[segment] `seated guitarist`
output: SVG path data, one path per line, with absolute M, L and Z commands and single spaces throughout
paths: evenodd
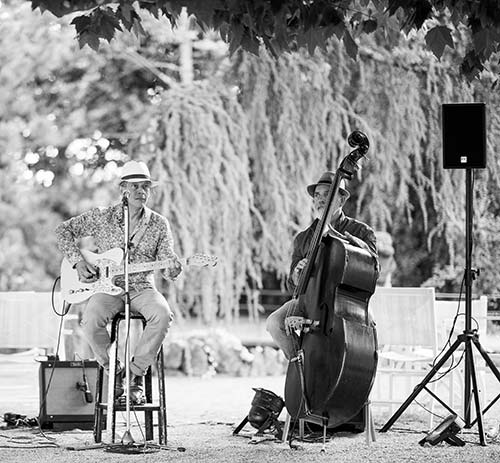
M 336 177 L 334 172 L 328 171 L 322 174 L 318 182 L 307 187 L 308 194 L 312 197 L 315 219 L 309 227 L 297 235 L 294 240 L 291 266 L 289 276 L 287 280 L 287 287 L 290 292 L 294 291 L 299 282 L 300 273 L 308 263 L 306 257 L 317 225 L 325 207 L 330 187 Z M 342 208 L 351 194 L 345 189 L 345 182 L 342 178 L 340 185 L 339 193 L 336 197 L 336 203 L 332 204 L 332 216 L 328 231 L 335 236 L 348 240 L 350 244 L 365 249 L 378 259 L 376 240 L 374 232 L 368 225 L 344 215 Z M 274 311 L 267 319 L 266 327 L 275 342 L 289 360 L 296 355 L 293 340 L 287 333 L 285 322 L 289 308 L 294 304 L 295 300 L 290 300 Z
M 129 211 L 130 263 L 140 263 L 168 259 L 172 260 L 172 266 L 162 271 L 164 278 L 174 279 L 182 272 L 182 266 L 173 248 L 173 239 L 169 223 L 166 218 L 146 207 L 152 188 L 156 184 L 151 179 L 149 170 L 144 162 L 130 161 L 123 165 L 120 186 L 121 196 L 128 196 Z M 172 322 L 172 313 L 166 300 L 155 287 L 153 271 L 129 274 L 130 311 L 142 314 L 147 323 L 130 362 L 130 382 L 129 389 L 131 401 L 136 404 L 143 403 L 143 378 L 147 369 L 155 360 L 160 347 Z M 114 248 L 123 248 L 124 231 L 123 210 L 122 203 L 105 208 L 95 208 L 62 223 L 56 229 L 59 249 L 77 271 L 80 281 L 90 283 L 98 279 L 96 268 L 84 260 L 78 246 L 79 240 L 85 236 L 92 236 L 99 254 Z M 89 298 L 81 322 L 82 332 L 90 345 L 97 361 L 108 371 L 110 338 L 106 328 L 109 321 L 118 313 L 124 310 L 124 297 L 100 293 L 96 293 Z M 115 394 L 118 398 L 124 393 L 125 368 L 120 363 L 116 380 Z M 124 288 L 124 277 L 117 277 L 115 284 Z

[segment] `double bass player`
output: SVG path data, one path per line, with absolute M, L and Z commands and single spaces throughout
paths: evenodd
M 315 217 L 311 225 L 296 236 L 293 243 L 293 252 L 289 275 L 286 283 L 288 291 L 293 292 L 299 281 L 300 274 L 308 262 L 306 257 L 311 241 L 320 218 L 323 213 L 327 196 L 335 177 L 335 172 L 326 171 L 321 176 L 317 183 L 312 184 L 307 187 L 307 192 L 312 198 L 314 213 Z M 372 228 L 362 222 L 346 216 L 342 209 L 350 195 L 346 188 L 344 178 L 340 183 L 339 194 L 335 198 L 335 202 L 332 206 L 332 215 L 326 233 L 345 239 L 352 245 L 367 250 L 378 262 L 378 254 L 375 234 Z M 266 327 L 277 345 L 281 349 L 288 360 L 294 357 L 296 353 L 292 336 L 287 334 L 287 330 L 285 326 L 285 320 L 292 304 L 296 304 L 294 300 L 289 300 L 267 318 Z

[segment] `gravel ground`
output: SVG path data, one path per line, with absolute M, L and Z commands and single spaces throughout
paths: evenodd
M 376 441 L 368 444 L 365 433 L 357 434 L 339 433 L 329 439 L 323 453 L 321 441 L 293 441 L 299 447 L 295 450 L 277 440 L 270 434 L 260 439 L 252 438 L 255 430 L 248 424 L 237 437 L 232 435 L 234 429 L 248 413 L 254 393 L 252 387 L 263 387 L 282 395 L 284 380 L 283 376 L 256 378 L 236 378 L 232 377 L 192 378 L 178 376 L 167 378 L 168 445 L 160 449 L 151 444 L 142 449 L 142 454 L 125 455 L 111 452 L 104 446 L 96 448 L 91 431 L 74 430 L 61 432 L 46 432 L 42 435 L 38 429 L 29 427 L 7 428 L 0 429 L 0 462 L 12 463 L 41 462 L 47 463 L 78 462 L 168 461 L 183 462 L 302 462 L 306 461 L 373 462 L 424 462 L 428 463 L 485 462 L 500 462 L 500 439 L 497 435 L 500 412 L 497 404 L 487 412 L 484 419 L 487 436 L 487 446 L 480 446 L 477 428 L 462 431 L 459 435 L 467 444 L 462 448 L 443 444 L 422 447 L 418 443 L 427 433 L 428 416 L 416 407 L 409 408 L 396 422 L 387 433 L 376 433 Z M 30 360 L 6 360 L 0 357 L 0 414 L 11 411 L 33 417 L 38 414 L 38 364 Z M 390 412 L 373 406 L 375 426 L 378 430 L 390 416 Z M 141 427 L 134 424 L 131 429 L 135 442 L 141 442 Z M 490 377 L 488 391 L 494 395 L 500 389 L 495 379 Z M 118 436 L 123 435 L 125 418 L 118 418 Z

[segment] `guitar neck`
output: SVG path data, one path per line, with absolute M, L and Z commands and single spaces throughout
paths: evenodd
M 143 263 L 132 263 L 128 265 L 128 273 L 138 273 L 142 272 L 162 269 L 167 268 L 170 264 L 170 260 L 161 260 L 159 261 L 154 261 Z M 123 265 L 115 267 L 113 274 L 115 275 L 124 275 Z

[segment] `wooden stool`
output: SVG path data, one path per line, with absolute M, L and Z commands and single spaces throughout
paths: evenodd
M 106 427 L 111 443 L 115 442 L 116 411 L 126 411 L 126 405 L 117 404 L 114 397 L 115 381 L 118 363 L 118 341 L 119 325 L 121 321 L 125 320 L 125 313 L 121 312 L 113 318 L 111 326 L 111 337 L 108 386 L 107 402 L 103 402 L 104 368 L 99 366 L 97 376 L 94 419 L 94 439 L 96 443 L 100 443 L 102 438 L 102 431 L 104 427 L 104 411 L 107 416 Z M 145 420 L 145 437 L 147 441 L 153 439 L 153 411 L 158 413 L 158 435 L 159 444 L 167 444 L 167 420 L 166 409 L 163 346 L 161 346 L 156 360 L 156 367 L 158 379 L 158 403 L 154 405 L 152 395 L 152 368 L 149 367 L 144 378 L 145 398 L 145 403 L 141 405 L 130 405 L 131 412 L 144 412 Z M 136 313 L 130 313 L 130 319 L 141 319 L 143 328 L 147 325 L 144 317 Z

